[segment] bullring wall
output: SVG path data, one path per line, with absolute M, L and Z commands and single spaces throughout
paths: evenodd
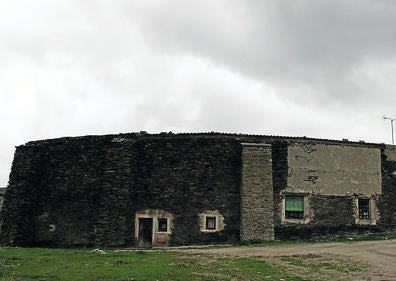
M 251 176 L 272 181 L 273 190 L 262 189 L 262 197 L 257 200 L 260 210 L 253 207 L 247 213 L 253 216 L 267 211 L 265 225 L 272 225 L 268 229 L 273 229 L 261 237 L 280 239 L 318 238 L 350 233 L 375 232 L 394 227 L 396 220 L 396 150 L 391 146 L 299 138 L 217 134 L 162 134 L 156 135 L 134 133 L 128 134 L 67 138 L 30 142 L 17 148 L 15 154 L 9 182 L 1 215 L 1 245 L 36 246 L 65 246 L 80 245 L 135 246 L 136 225 L 135 214 L 151 210 L 160 210 L 172 218 L 172 228 L 167 245 L 179 245 L 238 242 L 242 239 L 251 240 L 241 232 L 242 217 L 241 204 L 243 199 L 241 194 L 243 163 L 242 143 L 264 144 L 268 161 L 261 166 L 260 172 Z M 349 159 L 351 163 L 365 161 L 362 167 L 334 170 L 338 179 L 349 177 L 351 188 L 332 188 L 328 175 L 321 181 L 320 176 L 328 171 L 319 161 L 318 168 L 307 166 L 309 157 L 318 152 L 312 148 L 319 148 L 324 157 L 328 146 L 341 158 L 329 165 Z M 310 210 L 301 224 L 283 219 L 284 196 L 294 192 L 303 193 Z M 356 198 L 360 195 L 370 197 L 378 209 L 375 224 L 363 225 L 356 224 Z M 202 232 L 202 215 L 210 212 L 221 215 L 222 230 L 211 232 Z M 362 177 L 358 183 L 351 181 L 351 174 L 360 170 L 367 174 L 370 183 L 367 187 Z M 258 237 L 262 224 L 250 224 L 248 232 Z M 290 167 L 294 165 L 298 173 L 290 174 Z M 315 188 L 318 183 L 326 183 L 325 188 Z M 268 202 L 273 202 L 273 207 L 268 206 Z M 302 157 L 296 162 L 296 156 Z M 315 170 L 321 173 L 312 174 Z
M 241 150 L 240 143 L 233 139 L 211 138 L 200 137 L 187 139 L 178 137 L 164 138 L 128 134 L 128 135 L 95 136 L 75 138 L 65 138 L 31 143 L 17 147 L 2 215 L 4 223 L 2 230 L 2 243 L 23 246 L 41 245 L 56 246 L 79 245 L 135 245 L 134 237 L 135 229 L 134 219 L 135 213 L 147 209 L 159 209 L 174 214 L 173 226 L 170 245 L 180 245 L 205 243 L 234 242 L 239 240 L 240 210 L 239 206 L 240 198 Z M 223 231 L 212 233 L 201 233 L 199 223 L 199 214 L 206 210 L 218 210 L 227 226 Z
M 2 213 L 5 223 L 3 227 L 3 240 L 5 236 L 11 245 L 87 245 L 95 243 L 122 244 L 127 242 L 128 230 L 126 222 L 130 216 L 129 200 L 128 196 L 130 187 L 134 177 L 133 163 L 134 157 L 133 142 L 118 142 L 106 137 L 88 137 L 86 138 L 66 138 L 32 143 L 18 147 L 16 151 L 6 196 L 7 206 Z
M 170 245 L 179 245 L 233 242 L 239 241 L 240 209 L 241 153 L 240 143 L 233 139 L 211 138 L 167 138 L 162 139 L 149 137 L 140 140 L 135 144 L 138 155 L 135 184 L 132 189 L 131 200 L 131 208 L 133 212 L 145 209 L 161 209 L 174 215 L 173 228 L 170 240 Z M 200 232 L 199 215 L 207 210 L 217 210 L 224 217 L 225 231 L 211 233 Z

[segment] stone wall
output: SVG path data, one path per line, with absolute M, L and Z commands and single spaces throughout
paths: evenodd
M 165 212 L 171 219 L 171 229 L 165 234 L 157 235 L 165 245 L 182 245 L 216 243 L 231 243 L 243 240 L 256 240 L 328 237 L 340 234 L 373 232 L 396 227 L 396 149 L 392 146 L 313 139 L 221 134 L 158 134 L 135 133 L 129 134 L 64 138 L 31 142 L 17 147 L 1 214 L 1 245 L 33 246 L 68 246 L 81 245 L 136 246 L 136 215 L 148 210 Z M 304 194 L 308 207 L 307 218 L 298 223 L 284 219 L 284 204 L 285 194 Z M 376 208 L 375 225 L 358 225 L 356 219 L 356 199 L 362 195 L 369 198 Z M 214 230 L 203 230 L 205 214 L 217 215 L 222 228 Z M 334 175 L 334 189 L 331 181 Z
M 394 229 L 396 229 L 396 146 L 386 146 L 383 151 L 382 156 L 382 195 L 380 198 L 378 206 L 381 217 L 380 222 L 385 225 L 389 226 Z
M 4 195 L 6 191 L 6 187 L 0 187 L 0 211 L 1 211 L 4 199 Z
M 137 142 L 138 159 L 136 169 L 136 180 L 135 185 L 132 189 L 132 213 L 145 209 L 161 209 L 174 215 L 170 245 L 203 244 L 208 243 L 235 242 L 239 240 L 240 222 L 240 208 L 241 154 L 241 146 L 239 142 L 233 139 L 196 137 L 187 138 L 175 137 L 162 138 L 148 137 Z M 217 210 L 224 218 L 225 229 L 219 232 L 211 233 L 200 232 L 199 214 L 207 210 Z
M 5 223 L 3 229 L 2 238 L 4 242 L 13 245 L 87 245 L 103 243 L 109 245 L 127 243 L 129 237 L 127 223 L 130 217 L 129 198 L 129 188 L 133 179 L 133 171 L 130 166 L 133 161 L 133 142 L 117 142 L 111 137 L 85 137 L 83 138 L 66 138 L 48 141 L 29 143 L 23 146 L 17 147 L 10 177 L 10 182 L 5 199 L 5 208 L 2 214 Z
M 39 179 L 39 170 L 37 169 L 40 165 L 39 150 L 37 147 L 26 147 L 26 149 L 16 149 L 9 181 L 9 185 L 4 196 L 4 200 L 3 207 L 1 211 L 1 245 L 33 245 L 36 239 L 37 227 L 35 211 L 38 197 L 38 191 L 37 183 Z
M 271 145 L 265 144 L 260 144 L 244 143 L 242 151 L 242 163 L 241 208 L 241 240 L 250 241 L 255 241 L 274 240 L 273 206 L 272 160 L 271 153 Z
M 135 214 L 146 209 L 159 209 L 174 214 L 172 234 L 169 243 L 171 245 L 229 242 L 239 241 L 241 152 L 240 143 L 234 139 L 198 137 L 158 136 L 126 134 L 124 135 L 94 136 L 75 138 L 66 138 L 35 142 L 17 147 L 2 215 L 4 223 L 1 235 L 2 243 L 8 245 L 33 246 L 105 245 L 109 246 L 128 245 L 135 245 Z M 199 223 L 199 214 L 207 210 L 218 210 L 224 218 L 225 229 L 221 231 L 210 233 L 201 233 Z
M 274 172 L 275 236 L 280 239 L 288 239 L 327 238 L 331 236 L 376 232 L 389 228 L 395 221 L 394 212 L 396 203 L 395 196 L 395 183 L 392 171 L 396 170 L 395 162 L 387 160 L 381 145 L 376 146 L 352 143 L 323 143 L 319 141 L 304 140 L 285 143 L 274 143 L 273 151 L 274 159 Z M 285 220 L 282 215 L 284 194 L 300 194 L 306 197 L 307 206 L 304 220 Z M 361 197 L 370 199 L 371 221 L 360 222 L 358 218 L 357 201 Z
M 274 225 L 277 227 L 281 225 L 282 219 L 282 212 L 283 208 L 282 201 L 282 191 L 287 187 L 288 169 L 288 143 L 285 141 L 275 141 L 272 145 L 272 162 L 273 190 L 274 214 Z

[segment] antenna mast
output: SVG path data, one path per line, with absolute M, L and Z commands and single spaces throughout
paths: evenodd
M 392 139 L 392 145 L 394 145 L 394 136 L 393 123 L 396 119 L 396 118 L 385 116 L 383 116 L 383 119 L 388 120 L 390 120 L 391 125 Z

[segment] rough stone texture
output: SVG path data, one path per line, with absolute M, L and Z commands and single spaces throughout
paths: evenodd
M 285 141 L 277 141 L 272 144 L 272 163 L 273 187 L 273 191 L 274 213 L 274 224 L 277 226 L 281 225 L 282 219 L 282 210 L 283 206 L 282 201 L 282 191 L 287 187 L 288 167 L 288 159 L 287 161 L 288 153 L 288 143 Z
M 112 138 L 96 137 L 86 138 L 68 138 L 39 143 L 31 143 L 17 148 L 6 198 L 7 207 L 2 214 L 5 222 L 11 221 L 16 223 L 5 223 L 3 231 L 11 245 L 90 245 L 94 243 L 110 245 L 127 243 L 128 231 L 128 226 L 127 222 L 131 217 L 128 197 L 130 184 L 133 177 L 131 167 L 133 152 L 132 143 L 128 142 L 113 143 Z
M 162 210 L 173 215 L 171 233 L 166 241 L 167 245 L 180 245 L 235 242 L 241 239 L 261 240 L 273 237 L 267 230 L 272 228 L 272 219 L 275 230 L 275 239 L 315 238 L 357 233 L 369 233 L 394 229 L 396 222 L 396 147 L 379 144 L 371 144 L 300 138 L 222 134 L 161 134 L 134 133 L 130 134 L 65 138 L 31 142 L 17 147 L 1 212 L 0 233 L 2 245 L 43 246 L 104 245 L 108 246 L 135 245 L 135 214 L 145 210 Z M 282 199 L 286 191 L 290 193 L 304 191 L 309 197 L 311 217 L 308 223 L 299 224 L 282 221 Z M 377 225 L 357 225 L 355 221 L 356 209 L 354 200 L 361 195 L 371 198 L 378 208 Z M 224 229 L 214 232 L 201 232 L 199 215 L 209 210 L 217 210 L 224 219 Z M 252 180 L 251 192 L 252 204 L 241 208 L 241 186 L 247 187 L 242 181 L 241 171 L 252 173 L 248 178 L 260 179 L 272 188 L 259 189 L 260 181 Z M 327 175 L 325 188 L 312 188 L 316 179 L 309 169 L 316 169 L 324 175 L 328 169 L 336 175 L 336 180 L 349 178 L 333 189 Z M 248 160 L 249 153 L 242 155 L 242 143 L 265 143 L 270 145 Z M 298 165 L 289 158 L 302 155 L 300 172 L 291 177 L 289 164 Z M 251 167 L 242 167 L 242 156 L 247 161 L 253 161 Z M 357 179 L 352 176 L 361 169 L 366 174 Z M 241 211 L 252 216 L 243 215 L 242 229 L 249 231 L 241 233 Z M 309 166 L 308 157 L 316 161 L 317 166 Z M 329 154 L 335 157 L 326 157 L 326 148 L 330 148 Z M 271 214 L 264 214 L 264 210 L 272 209 Z M 340 163 L 340 169 L 334 169 L 336 163 Z M 264 225 L 263 233 L 256 232 Z M 303 188 L 299 188 L 299 183 L 304 183 Z M 316 150 L 312 152 L 312 147 L 321 148 Z M 347 166 L 343 161 L 351 161 Z
M 174 214 L 172 234 L 168 244 L 177 245 L 234 242 L 239 240 L 240 202 L 241 146 L 235 139 L 212 137 L 186 137 L 174 135 L 154 136 L 143 134 L 126 134 L 122 135 L 94 136 L 74 138 L 65 138 L 34 142 L 17 147 L 10 177 L 10 183 L 5 196 L 5 207 L 2 213 L 3 226 L 1 236 L 2 244 L 25 246 L 41 246 L 102 245 L 112 246 L 125 245 L 135 245 L 135 214 L 143 210 L 152 209 L 162 210 Z M 203 233 L 199 231 L 199 214 L 206 210 L 218 210 L 224 218 L 225 230 L 213 233 Z
M 349 196 L 336 196 L 316 195 L 311 197 L 311 206 L 314 216 L 311 224 L 316 226 L 339 225 L 353 225 L 355 221 L 354 214 L 354 205 L 353 198 Z
M 382 146 L 373 147 L 369 145 L 364 147 L 358 146 L 310 141 L 294 141 L 292 142 L 273 142 L 274 203 L 275 235 L 277 239 L 302 239 L 334 236 L 357 233 L 361 234 L 381 231 L 385 228 L 391 228 L 395 221 L 395 183 L 392 174 L 396 165 L 392 167 L 395 162 L 380 160 Z M 282 220 L 283 193 L 295 193 L 307 195 L 309 199 L 308 218 L 299 223 Z M 357 198 L 362 196 L 371 198 L 373 204 L 372 221 L 377 226 L 364 226 L 356 224 L 357 211 L 355 203 Z
M 382 154 L 382 194 L 379 200 L 378 207 L 381 218 L 380 219 L 380 223 L 389 227 L 396 229 L 396 169 L 396 146 L 387 146 L 384 150 Z
M 272 167 L 271 146 L 264 144 L 243 144 L 242 155 L 242 187 L 241 198 L 241 240 L 250 241 L 255 241 L 274 240 L 273 206 L 273 194 L 272 171 Z
M 232 139 L 210 138 L 180 138 L 174 137 L 161 139 L 153 137 L 140 140 L 137 144 L 137 150 L 139 155 L 136 170 L 136 183 L 132 191 L 132 213 L 146 208 L 153 209 L 160 209 L 174 214 L 173 226 L 170 245 L 202 244 L 220 242 L 234 242 L 239 240 L 240 211 L 239 206 L 240 198 L 241 148 L 239 142 Z M 206 210 L 219 210 L 220 214 L 224 216 L 225 230 L 214 233 L 200 233 L 199 215 Z
M 34 210 L 36 207 L 39 194 L 37 184 L 40 170 L 38 168 L 40 165 L 39 150 L 35 147 L 27 147 L 25 150 L 17 149 L 15 153 L 8 186 L 4 198 L 4 204 L 1 213 L 2 226 L 1 231 L 2 245 L 32 245 L 36 244 L 37 231 L 38 225 Z
M 0 212 L 3 204 L 4 199 L 4 195 L 6 191 L 6 188 L 4 187 L 0 187 Z

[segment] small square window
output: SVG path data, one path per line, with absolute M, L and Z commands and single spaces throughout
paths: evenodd
M 224 222 L 224 217 L 220 214 L 218 210 L 205 210 L 204 212 L 199 214 L 199 228 L 201 232 L 206 233 L 215 233 L 224 230 L 225 225 Z
M 288 219 L 304 219 L 304 197 L 302 196 L 291 196 L 287 195 L 285 198 L 285 218 Z
M 210 216 L 206 217 L 206 229 L 209 230 L 216 230 L 216 217 L 215 217 Z
M 370 213 L 370 199 L 358 199 L 358 205 L 359 219 L 368 220 L 372 219 L 371 218 Z
M 168 230 L 168 219 L 166 218 L 158 218 L 158 232 L 167 232 Z

